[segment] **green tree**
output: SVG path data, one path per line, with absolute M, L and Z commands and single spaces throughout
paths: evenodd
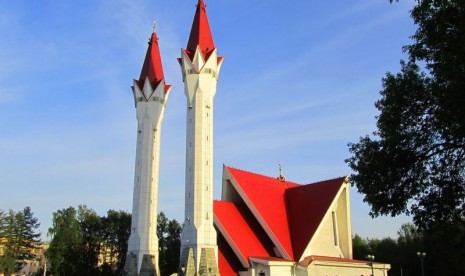
M 395 239 L 389 237 L 381 239 L 363 239 L 356 234 L 353 239 L 353 255 L 354 259 L 362 260 L 366 260 L 366 256 L 370 254 L 375 256 L 375 261 L 391 264 L 391 268 L 387 274 L 391 276 L 413 276 L 420 275 L 419 259 L 416 255 L 416 252 L 424 250 L 420 245 L 424 242 L 423 237 L 413 224 L 404 224 L 398 232 L 399 237 Z
M 39 248 L 40 238 L 41 233 L 37 231 L 40 226 L 40 224 L 29 206 L 26 206 L 22 211 L 17 213 L 18 235 L 17 239 L 19 246 L 19 261 L 24 261 L 33 260 L 37 257 L 35 256 L 34 251 Z
M 16 272 L 24 266 L 26 262 L 32 260 L 36 257 L 33 250 L 37 249 L 40 239 L 40 233 L 36 231 L 40 225 L 37 218 L 35 218 L 30 207 L 25 207 L 22 211 L 16 212 L 10 209 L 7 216 L 2 210 L 0 217 L 0 245 L 3 249 L 3 253 L 0 257 L 0 271 L 2 271 L 6 274 Z
M 128 244 L 128 239 L 130 234 L 131 218 L 131 214 L 121 211 L 109 210 L 106 217 L 102 217 L 103 229 L 103 236 L 105 249 L 104 251 L 106 259 L 111 261 L 105 263 L 102 269 L 104 275 L 122 275 L 124 267 Z
M 359 142 L 348 144 L 353 157 L 345 160 L 353 170 L 352 182 L 365 196 L 364 201 L 371 205 L 371 216 L 388 215 L 411 214 L 416 225 L 425 229 L 432 229 L 436 225 L 452 225 L 463 222 L 465 215 L 465 118 L 465 42 L 465 1 L 452 0 L 444 1 L 422 0 L 411 10 L 411 15 L 418 28 L 413 37 L 413 43 L 404 47 L 410 58 L 409 62 L 401 62 L 401 72 L 394 74 L 388 73 L 383 80 L 383 87 L 380 100 L 375 103 L 380 114 L 377 118 L 377 130 L 373 135 L 360 138 Z M 424 64 L 423 73 L 416 62 Z
M 101 217 L 93 210 L 83 205 L 78 205 L 77 211 L 73 206 L 66 209 L 59 210 L 53 214 L 53 225 L 49 229 L 48 233 L 52 239 L 46 254 L 48 259 L 51 264 L 51 271 L 53 275 L 122 275 L 127 248 L 127 244 L 130 231 L 131 215 L 122 211 L 109 210 L 106 216 Z
M 412 224 L 403 224 L 399 230 L 397 240 L 389 238 L 380 239 L 363 239 L 356 234 L 353 239 L 353 253 L 354 259 L 365 260 L 365 255 L 370 254 L 375 255 L 375 261 L 378 261 L 391 264 L 391 268 L 387 274 L 391 276 L 414 276 L 421 275 L 421 259 L 417 256 L 417 252 L 425 252 L 426 256 L 423 263 L 426 275 L 430 276 L 455 275 L 465 275 L 465 268 L 462 261 L 465 260 L 465 224 L 436 226 L 432 229 L 427 230 L 418 228 Z
M 161 275 L 170 275 L 176 272 L 179 264 L 180 240 L 181 226 L 175 219 L 169 220 L 163 212 L 160 212 L 157 219 L 157 235 L 159 239 L 159 267 Z
M 399 251 L 398 258 L 399 266 L 402 267 L 403 275 L 407 276 L 412 275 L 421 275 L 421 269 L 420 260 L 416 253 L 420 251 L 423 252 L 427 251 L 429 256 L 431 248 L 426 246 L 427 242 L 424 235 L 422 231 L 412 224 L 403 224 L 398 232 L 398 237 L 397 242 L 400 249 Z M 435 275 L 433 274 L 428 274 L 429 275 Z
M 157 233 L 159 249 L 159 268 L 162 276 L 163 275 L 167 275 L 167 265 L 166 252 L 168 249 L 166 238 L 168 230 L 168 223 L 169 221 L 164 212 L 160 212 L 158 215 L 157 220 Z
M 352 241 L 353 251 L 353 258 L 357 260 L 365 260 L 367 255 L 371 254 L 370 250 L 369 249 L 367 241 L 358 235 L 357 234 L 353 237 Z
M 4 239 L 3 238 L 7 237 L 6 236 L 7 220 L 4 210 L 0 209 L 0 241 Z
M 46 253 L 47 260 L 51 263 L 51 268 L 50 270 L 53 275 L 66 275 L 71 276 L 76 275 L 80 275 L 81 245 L 82 245 L 83 237 L 77 216 L 76 208 L 70 207 L 66 209 L 59 210 L 53 213 L 53 224 L 48 230 L 48 235 L 52 238 Z
M 419 247 L 421 251 L 426 252 L 425 274 L 429 276 L 434 275 L 465 275 L 465 268 L 464 264 L 465 260 L 465 222 L 453 225 L 436 225 L 430 230 L 423 232 L 424 237 L 423 244 Z M 418 258 L 416 258 L 417 267 L 420 268 Z
M 167 249 L 165 257 L 167 265 L 167 271 L 170 275 L 176 272 L 178 268 L 179 264 L 180 250 L 181 243 L 180 238 L 182 228 L 177 220 L 174 219 L 169 221 L 168 228 L 168 234 L 166 238 L 168 251 Z
M 82 238 L 81 242 L 82 242 L 80 249 L 81 254 L 80 255 L 81 260 L 80 267 L 80 273 L 84 275 L 96 275 L 99 273 L 98 262 L 99 255 L 101 251 L 101 247 L 104 241 L 103 236 L 103 227 L 101 218 L 97 214 L 94 210 L 88 208 L 84 205 L 78 205 L 77 218 L 81 233 Z
M 3 224 L 1 244 L 0 244 L 3 249 L 3 253 L 0 257 L 0 272 L 2 272 L 6 275 L 10 274 L 15 272 L 17 267 L 16 264 L 15 243 L 15 239 L 14 237 L 16 225 L 15 220 L 15 215 L 14 211 L 10 209 L 7 214 L 3 216 Z

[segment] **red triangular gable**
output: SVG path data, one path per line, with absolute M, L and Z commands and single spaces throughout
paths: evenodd
M 289 225 L 292 238 L 293 253 L 296 260 L 299 260 L 314 234 L 320 224 L 341 187 L 345 181 L 345 177 L 339 178 L 291 188 L 286 191 L 286 198 L 288 209 Z

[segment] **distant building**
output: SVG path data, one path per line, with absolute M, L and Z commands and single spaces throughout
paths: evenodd
M 48 244 L 40 242 L 36 244 L 36 248 L 31 251 L 34 255 L 34 259 L 21 262 L 21 269 L 17 272 L 11 275 L 23 275 L 30 276 L 35 275 L 40 272 L 43 272 L 46 265 L 46 261 L 45 256 L 44 254 L 48 247 Z M 4 250 L 2 246 L 0 246 L 0 256 L 4 255 Z M 4 276 L 5 275 L 1 272 L 0 271 L 0 276 Z

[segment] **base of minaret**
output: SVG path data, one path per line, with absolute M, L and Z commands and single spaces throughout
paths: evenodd
M 196 266 L 194 256 L 194 248 L 184 248 L 181 255 L 181 266 L 178 273 L 178 276 L 219 276 L 217 264 L 216 253 L 214 248 L 201 248 L 200 260 L 199 265 L 199 271 L 200 272 L 196 273 Z
M 157 270 L 157 265 L 155 261 L 156 260 L 156 256 L 147 254 L 144 254 L 142 258 L 142 262 L 141 266 L 140 271 L 137 271 L 137 256 L 134 254 L 128 254 L 126 258 L 125 266 L 124 268 L 125 274 L 123 275 L 128 276 L 158 276 L 160 275 Z

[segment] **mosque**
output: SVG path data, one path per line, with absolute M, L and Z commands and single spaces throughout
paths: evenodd
M 186 98 L 186 119 L 185 216 L 181 238 L 180 261 L 178 275 L 266 276 L 271 275 L 283 276 L 290 275 L 386 275 L 391 265 L 353 259 L 349 186 L 347 177 L 341 177 L 309 184 L 300 184 L 286 180 L 284 176 L 271 177 L 227 166 L 223 166 L 221 200 L 213 200 L 213 110 L 218 78 L 223 60 L 218 54 L 212 35 L 204 1 L 198 1 L 186 49 L 181 49 L 181 55 L 178 59 L 182 72 Z M 158 240 L 156 229 L 158 199 L 160 138 L 163 116 L 171 87 L 165 83 L 157 36 L 155 30 L 151 37 L 139 79 L 134 80 L 132 88 L 138 121 L 132 221 L 125 270 L 128 275 L 159 275 L 158 262 Z

